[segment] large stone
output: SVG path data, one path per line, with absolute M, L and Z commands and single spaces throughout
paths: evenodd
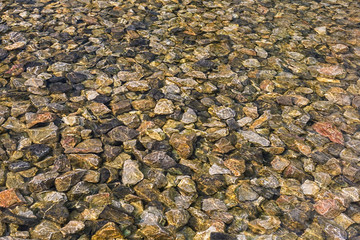
M 162 151 L 156 151 L 147 155 L 143 158 L 143 162 L 148 165 L 152 167 L 161 168 L 167 169 L 175 166 L 176 165 L 176 161 L 164 152 Z
M 186 132 L 186 131 L 182 133 L 181 134 L 177 133 L 172 134 L 170 139 L 169 141 L 170 145 L 176 149 L 178 154 L 183 158 L 187 159 L 191 156 L 194 150 L 194 146 L 193 146 L 196 139 L 196 135 L 194 132 L 190 131 Z
M 31 238 L 34 239 L 42 239 L 55 240 L 59 240 L 63 239 L 62 233 L 60 231 L 60 227 L 62 227 L 58 224 L 47 220 L 44 220 L 39 224 L 30 232 L 31 234 Z
M 124 185 L 134 185 L 141 181 L 144 177 L 144 174 L 140 171 L 139 166 L 137 162 L 132 160 L 126 160 L 124 163 L 123 167 L 122 176 L 122 181 Z
M 0 192 L 0 207 L 7 208 L 22 204 L 26 203 L 24 198 L 18 190 L 14 189 L 9 189 Z
M 102 160 L 98 155 L 92 154 L 69 154 L 68 157 L 70 161 L 72 166 L 75 167 L 83 168 L 88 169 L 97 169 L 100 165 L 102 161 Z
M 138 132 L 136 130 L 129 128 L 125 126 L 120 126 L 111 130 L 108 134 L 111 139 L 115 141 L 119 141 L 124 142 L 133 139 L 137 136 L 138 136 Z
M 245 139 L 252 143 L 265 147 L 269 146 L 270 145 L 270 141 L 267 139 L 252 131 L 239 131 L 240 135 Z
M 86 172 L 86 170 L 78 169 L 76 170 L 70 171 L 63 174 L 55 179 L 55 184 L 56 190 L 61 192 L 69 190 L 72 186 L 79 182 L 82 177 Z
M 109 240 L 120 239 L 124 239 L 122 234 L 120 230 L 116 225 L 116 224 L 112 222 L 108 222 L 94 234 L 91 238 L 91 240 Z
M 50 123 L 48 126 L 31 129 L 28 129 L 28 134 L 33 143 L 41 144 L 56 141 L 58 137 L 58 136 L 57 132 L 58 128 L 54 123 Z
M 160 115 L 168 115 L 173 113 L 175 108 L 173 102 L 171 100 L 165 99 L 160 99 L 156 104 L 155 108 L 154 109 L 154 113 Z
M 34 177 L 29 183 L 29 190 L 32 192 L 39 192 L 50 189 L 54 184 L 55 180 L 55 178 L 60 174 L 56 172 L 47 172 L 45 173 L 39 174 Z

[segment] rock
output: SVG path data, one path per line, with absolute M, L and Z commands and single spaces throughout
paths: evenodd
M 339 65 L 331 65 L 327 64 L 327 65 L 320 66 L 317 70 L 320 75 L 320 76 L 324 77 L 333 78 L 340 78 L 340 79 L 345 77 L 346 76 L 346 72 L 344 68 L 343 68 Z
M 144 177 L 144 175 L 140 170 L 138 165 L 137 162 L 131 160 L 127 160 L 124 162 L 122 176 L 122 181 L 124 185 L 134 185 L 141 181 Z M 161 164 L 160 162 L 160 166 L 164 166 Z
M 29 162 L 21 161 L 17 161 L 19 162 L 14 162 L 9 164 L 8 169 L 13 172 L 18 172 L 26 170 L 30 168 L 31 168 L 31 164 Z
M 141 81 L 135 81 L 127 82 L 124 86 L 130 91 L 134 91 L 134 92 L 138 91 L 141 92 L 145 92 L 151 89 L 151 88 L 147 81 L 143 80 L 139 80 Z
M 104 219 L 114 222 L 123 226 L 128 226 L 134 223 L 134 219 L 123 210 L 117 208 L 110 205 L 107 205 L 98 217 Z
M 69 154 L 68 157 L 73 167 L 78 167 L 88 169 L 97 169 L 100 165 L 102 161 L 100 157 L 94 154 Z
M 193 123 L 197 121 L 197 115 L 193 109 L 189 108 L 184 112 L 184 113 L 181 120 L 183 123 L 188 124 Z
M 214 109 L 213 110 L 217 117 L 221 118 L 219 119 L 223 119 L 225 120 L 230 118 L 234 118 L 236 115 L 235 111 L 232 109 L 228 107 L 214 107 Z
M 197 192 L 196 187 L 196 185 L 194 181 L 188 177 L 184 177 L 186 178 L 181 179 L 177 186 L 181 191 L 187 194 L 192 194 Z
M 44 159 L 47 155 L 51 153 L 51 148 L 48 146 L 44 144 L 34 144 L 27 148 L 28 152 L 27 154 L 26 154 L 29 159 L 33 161 L 38 161 Z
M 64 203 L 60 203 L 44 202 L 46 203 L 41 203 L 37 204 L 40 205 L 32 208 L 37 208 L 37 215 L 42 219 L 46 219 L 59 224 L 63 224 L 68 221 L 67 220 L 69 216 L 69 213 L 67 209 L 63 204 Z
M 64 227 L 63 226 L 60 230 L 64 237 L 65 236 L 66 236 L 81 232 L 85 227 L 85 224 L 83 222 L 74 220 L 70 220 Z
M 99 153 L 103 151 L 101 139 L 87 139 L 78 144 L 73 148 L 65 148 L 64 154 L 65 153 Z
M 314 130 L 323 136 L 327 137 L 333 142 L 341 144 L 344 144 L 344 139 L 342 134 L 335 126 L 328 122 L 317 122 L 312 126 Z
M 323 199 L 325 200 L 320 200 L 315 203 L 314 206 L 315 211 L 326 218 L 330 218 L 331 219 L 337 217 L 344 209 L 337 200 L 333 199 Z
M 256 133 L 251 131 L 239 131 L 240 135 L 246 140 L 247 140 L 252 143 L 257 144 L 261 146 L 265 147 L 270 145 L 270 141 Z
M 28 133 L 29 137 L 33 143 L 40 144 L 48 143 L 49 142 L 56 141 L 58 137 L 58 132 L 57 134 L 58 128 L 54 123 L 49 123 L 51 124 L 45 127 L 41 127 L 32 129 L 28 129 Z
M 55 186 L 57 191 L 63 192 L 68 190 L 74 185 L 79 182 L 86 172 L 86 170 L 80 169 L 75 169 L 77 170 L 70 171 L 63 174 L 55 179 Z
M 119 141 L 124 142 L 133 139 L 137 136 L 138 136 L 138 132 L 136 130 L 123 126 L 119 126 L 110 131 L 108 134 L 111 139 L 115 141 Z
M 63 237 L 60 231 L 60 225 L 53 222 L 47 220 L 43 220 L 40 224 L 37 225 L 34 229 L 30 231 L 31 237 L 31 238 L 36 239 L 41 239 L 58 240 L 63 239 Z
M 166 219 L 169 225 L 176 227 L 178 229 L 186 225 L 188 222 L 190 218 L 190 215 L 186 210 L 182 209 L 171 209 L 165 213 Z
M 32 192 L 39 192 L 50 189 L 54 184 L 55 180 L 55 178 L 60 174 L 56 172 L 47 172 L 45 173 L 39 174 L 34 177 L 33 178 L 29 183 L 29 190 Z
M 24 204 L 26 201 L 19 191 L 15 189 L 9 189 L 0 192 L 0 207 L 7 208 L 12 207 L 18 205 Z
M 0 61 L 3 61 L 5 58 L 6 60 L 6 58 L 9 54 L 10 53 L 6 50 L 2 48 L 0 50 Z
M 320 189 L 316 183 L 312 181 L 308 180 L 307 180 L 301 185 L 301 189 L 302 191 L 305 195 L 316 196 L 316 195 L 319 191 Z
M 245 160 L 241 159 L 230 158 L 224 161 L 224 165 L 229 169 L 234 176 L 238 177 L 242 175 L 245 171 L 246 166 L 245 165 Z
M 245 66 L 243 67 L 251 68 L 255 68 L 260 67 L 260 64 L 258 60 L 256 59 L 247 59 L 245 60 L 241 63 Z
M 129 100 L 120 100 L 120 101 L 113 103 L 111 103 L 111 109 L 114 116 L 115 114 L 115 116 L 119 114 L 126 113 L 124 112 L 129 112 L 131 109 L 132 102 L 131 104 Z
M 175 108 L 174 105 L 171 100 L 165 99 L 160 99 L 156 104 L 155 108 L 154 109 L 154 113 L 160 115 L 168 115 L 174 113 Z
M 87 80 L 87 76 L 86 75 L 79 72 L 71 72 L 66 74 L 66 78 L 72 83 L 74 84 L 83 82 L 83 81 Z
M 207 198 L 202 201 L 202 210 L 206 212 L 217 211 L 227 211 L 227 208 L 224 202 L 218 199 L 212 198 Z
M 39 124 L 48 123 L 52 122 L 56 119 L 56 115 L 54 113 L 48 112 L 44 112 L 46 113 L 41 113 L 32 115 L 28 120 L 27 118 L 27 127 L 30 128 L 31 128 Z
M 112 222 L 108 222 L 95 233 L 91 238 L 91 240 L 107 240 L 119 238 L 117 239 L 123 239 L 123 236 L 120 230 L 116 225 L 116 224 Z
M 249 223 L 249 227 L 253 232 L 261 234 L 267 234 L 275 232 L 280 226 L 281 222 L 277 217 L 273 216 L 264 216 L 260 219 L 256 219 L 250 222 Z
M 177 164 L 175 160 L 166 154 L 166 152 L 160 151 L 156 151 L 147 155 L 143 158 L 143 162 L 148 165 L 152 167 L 168 169 L 175 166 Z
M 170 138 L 169 142 L 172 147 L 176 149 L 177 153 L 183 158 L 187 159 L 188 158 L 192 155 L 194 149 L 193 145 L 196 139 L 196 134 L 191 131 L 187 131 L 189 132 L 184 132 L 180 134 L 178 133 L 173 133 Z
M 236 190 L 237 199 L 240 201 L 253 201 L 259 198 L 259 195 L 253 190 L 249 184 L 243 183 L 245 184 L 241 184 Z

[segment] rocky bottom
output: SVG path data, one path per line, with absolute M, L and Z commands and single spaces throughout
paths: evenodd
M 360 2 L 356 0 L 148 0 L 0 0 L 0 240 L 36 239 L 41 240 L 110 240 L 114 239 L 145 240 L 325 240 L 360 239 L 360 111 Z

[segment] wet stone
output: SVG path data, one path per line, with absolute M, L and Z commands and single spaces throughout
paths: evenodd
M 147 155 L 143 158 L 143 162 L 148 165 L 150 166 L 163 168 L 166 169 L 173 167 L 177 164 L 175 160 L 168 155 L 167 156 L 166 152 L 160 151 L 156 151 Z
M 54 184 L 55 180 L 55 178 L 60 174 L 56 172 L 46 172 L 48 173 L 43 173 L 36 176 L 29 182 L 29 188 L 31 192 L 39 192 L 50 189 Z
M 120 126 L 113 129 L 108 133 L 109 137 L 115 141 L 119 141 L 124 142 L 135 138 L 138 134 L 139 133 L 135 130 L 124 126 Z
M 25 200 L 21 194 L 15 189 L 9 189 L 0 192 L 0 207 L 7 208 L 22 204 L 26 203 L 25 202 Z

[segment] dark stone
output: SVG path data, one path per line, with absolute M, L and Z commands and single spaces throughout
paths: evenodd
M 111 139 L 115 141 L 117 141 L 124 142 L 133 139 L 138 136 L 139 133 L 135 130 L 127 127 L 125 126 L 120 126 L 111 130 L 108 134 Z
M 71 86 L 67 83 L 56 82 L 56 83 L 49 84 L 49 88 L 50 92 L 55 93 L 65 93 L 70 91 L 71 89 L 72 91 L 72 86 Z
M 204 194 L 208 195 L 212 195 L 219 191 L 225 186 L 225 179 L 223 175 L 212 175 L 214 176 L 208 175 L 202 175 L 198 178 L 198 182 L 197 180 L 199 190 L 201 190 Z
M 72 83 L 80 83 L 86 80 L 87 80 L 87 76 L 84 74 L 77 72 L 73 72 L 66 74 L 66 78 Z
M 204 71 L 204 72 L 212 70 L 216 68 L 218 66 L 215 63 L 209 60 L 203 59 L 200 60 L 193 65 L 194 70 L 200 71 Z
M 54 184 L 55 179 L 59 174 L 56 172 L 45 172 L 47 173 L 42 173 L 35 176 L 29 183 L 29 190 L 32 192 L 39 192 L 50 189 Z
M 108 133 L 110 130 L 116 127 L 121 125 L 121 122 L 119 120 L 115 119 L 111 119 L 111 120 L 98 126 L 95 131 L 95 133 L 100 135 Z
M 4 60 L 8 55 L 9 53 L 7 50 L 0 48 L 0 61 Z
M 54 166 L 53 170 L 59 172 L 66 172 L 71 170 L 71 165 L 70 160 L 65 156 L 67 155 L 62 154 L 56 158 L 54 162 Z
M 95 97 L 94 101 L 96 102 L 105 104 L 111 101 L 111 98 L 107 96 L 103 95 L 99 95 Z
M 317 163 L 320 164 L 324 164 L 331 158 L 328 155 L 324 153 L 319 151 L 316 151 L 311 154 L 311 158 Z
M 63 53 L 59 53 L 54 57 L 57 62 L 73 63 L 77 62 L 80 58 L 80 55 L 76 52 L 65 53 L 61 52 Z
M 104 151 L 103 156 L 104 157 L 106 161 L 111 161 L 121 153 L 123 149 L 122 147 L 118 146 L 105 145 L 104 147 Z
M 276 98 L 277 103 L 281 105 L 292 106 L 293 104 L 293 98 L 290 96 L 280 96 Z
M 59 82 L 66 83 L 66 78 L 64 77 L 58 77 L 54 76 L 47 80 L 49 83 L 54 83 Z
M 352 101 L 352 106 L 358 109 L 360 109 L 360 96 L 355 96 Z
M 23 171 L 29 169 L 31 166 L 32 165 L 28 162 L 23 161 L 20 161 L 16 162 L 10 163 L 8 167 L 10 171 L 15 172 Z
M 227 119 L 226 122 L 229 128 L 229 130 L 236 130 L 240 128 L 239 124 L 237 122 L 234 118 L 229 118 L 231 119 Z
M 129 112 L 132 108 L 131 104 L 129 100 L 121 100 L 115 103 L 111 103 L 111 105 L 112 111 L 114 115 L 123 114 L 121 113 Z
M 48 155 L 51 153 L 51 148 L 48 146 L 44 144 L 32 144 L 28 149 L 28 156 L 31 160 L 35 160 L 38 161 L 43 159 Z
M 116 223 L 122 225 L 130 225 L 134 223 L 134 221 L 133 217 L 132 217 L 123 211 L 110 205 L 107 205 L 104 209 L 99 216 L 99 218 L 105 219 Z
M 108 181 L 107 180 L 111 177 L 109 176 L 111 175 L 109 169 L 105 168 L 101 168 L 100 171 L 100 183 L 104 183 Z
M 210 235 L 210 240 L 234 240 L 238 239 L 236 237 L 229 234 L 217 232 L 212 232 Z
M 67 208 L 61 203 L 44 202 L 38 209 L 38 211 L 36 215 L 40 218 L 44 218 L 49 220 L 60 224 L 64 224 L 67 220 L 69 216 L 69 212 Z
M 148 39 L 142 38 L 137 38 L 139 39 L 135 39 L 130 42 L 130 46 L 133 47 L 142 46 L 149 45 L 149 41 L 150 42 Z
M 120 185 L 116 185 L 112 190 L 114 196 L 119 199 L 123 199 L 126 195 L 134 193 L 133 192 L 133 190 L 129 187 L 127 187 L 123 185 L 118 184 Z
M 8 209 L 0 209 L 0 222 L 3 223 L 11 223 L 19 225 L 27 226 L 31 226 L 35 225 L 40 221 L 36 218 L 30 218 L 22 216 L 16 215 L 13 213 Z

